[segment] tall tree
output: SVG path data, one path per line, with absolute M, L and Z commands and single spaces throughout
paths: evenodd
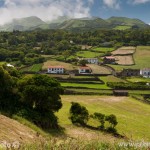
M 63 90 L 59 82 L 54 79 L 49 77 L 46 75 L 35 75 L 32 77 L 26 77 L 20 80 L 18 84 L 19 86 L 19 90 L 22 94 L 22 98 L 27 107 L 31 109 L 30 110 L 37 112 L 39 115 L 39 119 L 37 118 L 31 118 L 37 121 L 36 122 L 36 123 L 44 128 L 57 127 L 57 118 L 54 114 L 54 112 L 58 111 L 62 106 L 62 104 L 60 96 L 63 92 Z M 45 120 L 44 122 L 41 120 Z

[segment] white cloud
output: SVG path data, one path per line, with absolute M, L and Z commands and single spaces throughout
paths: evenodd
M 129 0 L 129 3 L 136 4 L 143 4 L 149 2 L 150 2 L 150 0 Z
M 4 6 L 0 7 L 0 17 L 1 19 L 0 23 L 3 24 L 13 19 L 14 18 L 19 18 L 31 16 L 35 16 L 39 17 L 44 20 L 51 20 L 55 19 L 59 16 L 63 16 L 65 15 L 78 18 L 82 17 L 86 17 L 90 16 L 90 8 L 92 3 L 93 5 L 94 0 L 89 0 L 85 2 L 84 0 L 3 0 L 4 2 Z
M 120 9 L 120 1 L 118 0 L 103 0 L 103 3 L 108 7 L 114 9 Z

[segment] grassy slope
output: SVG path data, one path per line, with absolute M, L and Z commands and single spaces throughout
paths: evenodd
M 120 78 L 118 78 L 112 75 L 108 76 L 102 76 L 99 78 L 105 82 L 105 83 L 108 82 L 126 82 L 126 81 Z
M 37 133 L 38 132 L 43 135 L 47 135 L 46 133 L 39 128 L 28 121 L 22 118 L 20 118 L 16 116 L 14 116 L 15 120 L 11 119 L 7 117 L 0 114 L 0 143 L 5 140 L 8 142 L 12 142 L 17 141 L 21 143 L 32 143 L 32 144 L 40 141 L 42 138 L 41 139 L 36 135 Z M 19 120 L 19 122 L 17 121 L 16 120 L 18 120 Z M 19 123 L 20 121 L 21 123 Z
M 128 138 L 137 139 L 150 140 L 150 129 L 149 131 L 150 125 L 150 117 L 149 119 L 150 113 L 150 105 L 143 103 L 140 102 L 132 98 L 128 97 L 117 97 L 109 96 L 111 97 L 105 96 L 62 96 L 63 106 L 63 107 L 57 114 L 58 118 L 59 116 L 59 121 L 62 126 L 68 126 L 67 131 L 71 124 L 70 120 L 68 118 L 69 114 L 70 102 L 75 101 L 73 102 L 78 102 L 83 105 L 86 106 L 90 113 L 99 112 L 103 113 L 107 115 L 111 114 L 115 114 L 117 116 L 119 124 L 118 123 L 117 128 L 118 132 L 122 134 L 127 136 Z

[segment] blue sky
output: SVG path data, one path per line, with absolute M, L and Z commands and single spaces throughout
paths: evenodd
M 120 16 L 133 18 L 137 18 L 147 23 L 150 23 L 150 0 L 0 0 L 0 24 L 3 24 L 15 18 L 19 18 L 31 16 L 35 16 L 39 17 L 44 21 L 56 19 L 59 16 L 68 16 L 76 18 L 87 17 L 94 16 L 104 18 L 108 18 L 112 16 Z

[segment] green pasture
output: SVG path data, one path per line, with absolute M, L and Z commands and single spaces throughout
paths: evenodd
M 132 28 L 130 27 L 132 26 L 123 25 L 119 25 L 121 26 L 117 26 L 113 29 L 118 30 L 124 30 Z
M 77 102 L 84 106 L 88 109 L 90 114 L 97 112 L 102 113 L 108 115 L 113 114 L 117 116 L 118 122 L 117 129 L 119 133 L 125 136 L 129 139 L 136 140 L 142 140 L 149 141 L 150 139 L 150 129 L 149 131 L 150 125 L 150 105 L 141 102 L 134 99 L 135 98 L 128 97 L 124 97 L 104 96 L 78 96 L 72 95 L 74 96 L 70 96 L 66 95 L 68 96 L 62 96 L 63 107 L 62 108 L 58 113 L 56 113 L 59 119 L 59 122 L 61 126 L 70 126 L 71 124 L 70 120 L 68 119 L 69 115 L 69 111 L 71 104 L 71 102 Z M 77 127 L 76 131 L 77 133 L 78 127 L 77 126 L 76 129 Z M 89 123 L 92 124 L 91 120 Z M 98 125 L 98 122 L 97 124 L 94 125 Z
M 128 81 L 133 82 L 150 82 L 150 78 L 138 77 L 129 77 L 125 79 Z
M 87 58 L 91 58 L 96 57 L 103 56 L 103 53 L 98 52 L 84 51 L 78 51 L 76 54 L 76 56 L 81 57 Z
M 91 84 L 83 83 L 85 84 L 81 83 L 83 84 L 79 83 L 63 83 L 62 81 L 61 85 L 64 87 L 84 87 L 82 88 L 86 87 L 84 88 L 97 89 L 111 89 L 108 87 L 104 84 Z
M 106 83 L 109 82 L 127 82 L 123 79 L 119 78 L 112 75 L 108 75 L 110 76 L 103 76 L 99 77 L 100 79 Z
M 112 47 L 93 47 L 92 50 L 103 53 L 110 52 L 114 50 L 114 48 Z
M 42 69 L 43 64 L 34 64 L 34 65 L 27 67 L 26 67 L 22 69 L 21 70 L 21 71 L 25 71 L 38 72 Z

